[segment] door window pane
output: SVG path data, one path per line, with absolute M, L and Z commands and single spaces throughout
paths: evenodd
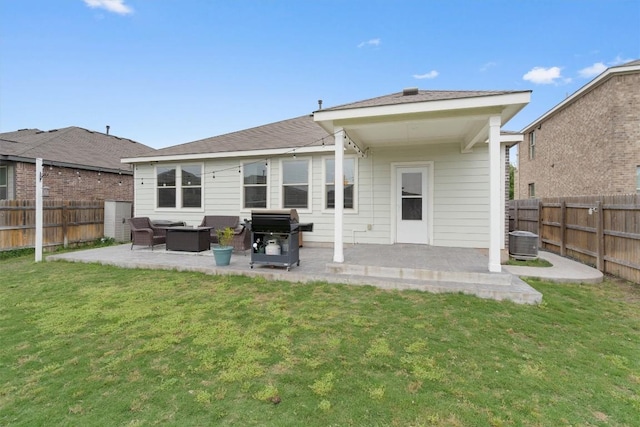
M 402 201 L 402 220 L 422 220 L 422 198 L 404 198 Z
M 422 173 L 418 172 L 412 173 L 407 172 L 402 174 L 402 220 L 422 220 L 422 206 L 423 202 L 422 195 L 423 191 L 422 184 Z

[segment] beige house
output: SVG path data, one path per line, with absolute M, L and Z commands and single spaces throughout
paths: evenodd
M 627 194 L 640 192 L 640 59 L 620 66 L 611 67 L 522 130 L 524 140 L 519 147 L 517 180 L 515 199 L 593 195 Z
M 530 101 L 530 91 L 426 91 L 410 88 L 401 92 L 336 107 L 316 110 L 313 114 L 159 150 L 151 154 L 123 159 L 125 163 L 135 165 L 135 215 L 159 219 L 179 219 L 198 226 L 204 215 L 237 215 L 240 219 L 250 218 L 253 208 L 297 209 L 301 222 L 314 222 L 314 232 L 304 235 L 305 244 L 332 245 L 334 262 L 344 262 L 343 245 L 358 243 L 389 245 L 395 243 L 489 249 L 489 271 L 501 272 L 501 252 L 505 247 L 505 182 L 508 145 L 514 144 L 513 135 L 501 135 L 501 128 Z

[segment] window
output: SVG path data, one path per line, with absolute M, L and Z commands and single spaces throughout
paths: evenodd
M 355 158 L 345 158 L 343 164 L 344 175 L 342 180 L 344 188 L 344 209 L 354 209 L 355 174 L 355 167 L 356 163 Z M 331 209 L 335 208 L 335 159 L 325 159 L 325 209 Z
M 309 182 L 310 164 L 308 160 L 287 160 L 282 162 L 282 180 L 283 184 L 282 193 L 282 208 L 288 208 L 305 209 L 309 207 Z
M 8 199 L 8 184 L 7 167 L 5 166 L 0 166 L 0 200 Z
M 535 158 L 535 131 L 531 131 L 529 134 L 529 159 L 532 160 Z
M 193 208 L 200 208 L 202 199 L 201 168 L 199 165 L 192 165 L 188 166 L 181 167 L 182 177 L 182 207 Z
M 202 165 L 189 165 L 179 166 L 168 165 L 166 166 L 156 166 L 156 173 L 157 197 L 157 208 L 200 208 L 202 205 Z
M 530 183 L 529 185 L 528 183 L 528 192 L 529 198 L 535 198 L 535 185 L 534 183 Z
M 636 190 L 639 194 L 640 192 L 640 166 L 637 166 L 636 171 Z
M 244 188 L 243 193 L 243 197 L 244 201 L 243 206 L 245 209 L 258 208 L 267 208 L 267 185 L 268 169 L 265 161 L 247 163 L 243 164 L 243 184 Z

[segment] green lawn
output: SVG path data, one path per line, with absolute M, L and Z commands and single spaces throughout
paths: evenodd
M 540 306 L 525 306 L 455 294 L 445 295 L 318 283 L 305 285 L 237 277 L 221 277 L 181 272 L 119 269 L 114 267 L 58 262 L 34 264 L 31 256 L 0 260 L 0 425 L 145 426 L 149 425 L 390 426 L 637 426 L 640 409 L 640 286 L 611 280 L 601 285 L 574 285 L 530 282 L 545 295 Z

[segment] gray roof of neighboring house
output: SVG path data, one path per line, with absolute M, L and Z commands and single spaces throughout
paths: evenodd
M 136 156 L 156 151 L 152 148 L 128 139 L 93 131 L 78 127 L 66 127 L 66 128 L 44 131 L 37 129 L 24 129 L 12 132 L 0 133 L 0 157 L 19 158 L 29 159 L 42 158 L 45 164 L 52 162 L 56 163 L 115 170 L 122 169 L 129 169 L 130 165 L 122 164 L 120 158 Z
M 162 156 L 213 153 L 285 148 L 321 145 L 324 137 L 327 145 L 333 144 L 333 140 L 328 133 L 315 123 L 311 114 L 226 134 L 157 150 L 152 155 L 157 156 Z
M 323 138 L 326 145 L 334 145 L 332 137 L 315 122 L 312 115 L 306 115 L 295 118 L 281 121 L 217 136 L 160 149 L 154 152 L 153 156 L 166 156 L 231 152 L 313 146 L 323 145 Z M 523 91 L 433 91 L 417 90 L 417 94 L 404 96 L 402 92 L 329 108 L 321 111 L 339 110 L 375 106 L 395 105 L 405 103 L 435 101 L 499 95 L 511 93 L 518 93 Z

